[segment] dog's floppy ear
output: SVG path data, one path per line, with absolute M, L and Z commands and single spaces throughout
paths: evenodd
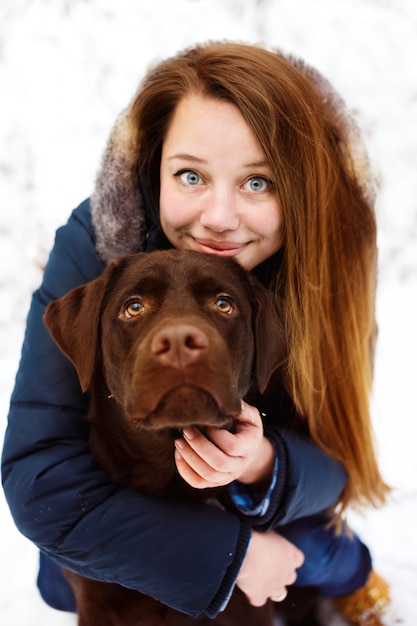
M 70 360 L 76 368 L 82 390 L 86 391 L 90 385 L 96 361 L 100 311 L 103 297 L 112 272 L 109 271 L 110 265 L 100 277 L 84 285 L 75 288 L 62 297 L 50 303 L 47 307 L 43 319 L 52 337 L 61 350 Z
M 254 315 L 255 357 L 254 371 L 259 391 L 264 392 L 273 373 L 284 361 L 287 355 L 287 346 L 285 332 L 285 326 L 277 306 L 274 303 L 272 295 L 258 280 L 251 276 L 251 281 L 257 303 L 256 309 Z

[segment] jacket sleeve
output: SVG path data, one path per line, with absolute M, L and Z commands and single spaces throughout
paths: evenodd
M 4 490 L 12 515 L 19 530 L 59 564 L 90 578 L 117 583 L 153 596 L 166 604 L 195 617 L 204 611 L 210 618 L 216 616 L 233 587 L 250 539 L 251 529 L 235 515 L 211 506 L 172 502 L 143 496 L 137 492 L 116 486 L 94 462 L 88 450 L 87 399 L 81 392 L 75 370 L 52 341 L 42 319 L 46 305 L 71 289 L 100 275 L 103 265 L 96 255 L 88 200 L 72 214 L 67 225 L 58 231 L 41 287 L 33 296 L 15 386 L 12 397 L 2 459 L 2 470 Z
M 236 506 L 236 500 L 228 496 L 229 510 L 236 510 L 240 518 L 250 523 L 252 527 L 262 531 L 279 528 L 298 519 L 316 515 L 330 509 L 336 505 L 346 483 L 347 475 L 342 465 L 322 451 L 307 437 L 284 428 L 268 426 L 265 430 L 265 436 L 269 438 L 275 448 L 276 462 L 276 468 L 273 484 L 268 494 L 268 507 L 258 507 L 263 511 L 258 514 L 245 514 L 241 507 Z

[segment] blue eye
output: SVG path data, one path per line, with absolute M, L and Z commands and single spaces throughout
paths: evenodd
M 246 189 L 253 192 L 262 192 L 267 190 L 271 186 L 271 182 L 267 179 L 263 177 L 257 176 L 249 179 L 245 182 L 244 187 Z
M 202 184 L 202 179 L 198 173 L 192 170 L 184 170 L 175 175 L 180 178 L 181 182 L 187 185 L 194 186 Z

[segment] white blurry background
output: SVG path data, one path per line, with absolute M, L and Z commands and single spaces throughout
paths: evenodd
M 5 429 L 9 398 L 14 380 L 31 292 L 36 288 L 57 227 L 65 222 L 71 210 L 91 192 L 94 177 L 109 130 L 118 112 L 127 104 L 149 64 L 193 43 L 208 39 L 234 39 L 250 42 L 263 42 L 303 57 L 323 72 L 341 92 L 362 127 L 380 186 L 378 206 L 380 260 L 378 305 L 379 339 L 373 407 L 373 418 L 382 470 L 395 491 L 388 506 L 360 517 L 351 513 L 351 523 L 372 549 L 376 568 L 390 581 L 397 610 L 406 626 L 417 625 L 417 540 L 414 528 L 417 515 L 416 395 L 417 305 L 417 71 L 417 2 L 411 0 L 156 0 L 0 0 L 0 443 Z M 75 617 L 51 610 L 39 599 L 35 586 L 37 550 L 15 529 L 2 493 L 0 499 L 0 623 L 9 626 L 62 626 L 75 624 Z M 338 619 L 327 616 L 323 623 L 336 625 Z

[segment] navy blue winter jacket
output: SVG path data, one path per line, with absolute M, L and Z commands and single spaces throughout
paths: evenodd
M 27 537 L 60 564 L 90 578 L 115 582 L 148 594 L 177 609 L 195 617 L 202 612 L 214 618 L 231 591 L 246 551 L 253 525 L 261 529 L 276 528 L 290 521 L 322 511 L 335 503 L 345 484 L 345 474 L 342 468 L 303 437 L 279 428 L 270 427 L 267 433 L 274 443 L 279 459 L 278 480 L 268 512 L 263 518 L 247 518 L 208 505 L 185 503 L 175 504 L 115 486 L 91 458 L 88 445 L 88 426 L 85 417 L 88 398 L 80 392 L 76 371 L 52 341 L 42 320 L 46 305 L 75 287 L 98 277 L 105 267 L 96 251 L 95 231 L 92 224 L 90 205 L 88 199 L 74 211 L 67 224 L 57 231 L 56 240 L 44 273 L 42 285 L 33 295 L 16 383 L 12 398 L 2 460 L 4 490 L 17 527 Z

